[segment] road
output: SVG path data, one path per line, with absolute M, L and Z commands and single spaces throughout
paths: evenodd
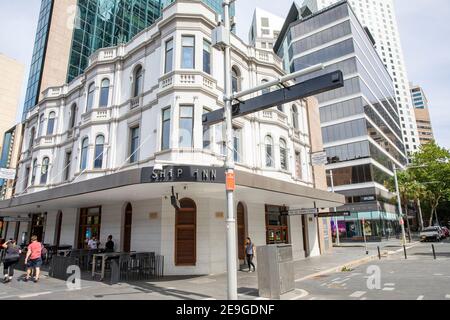
M 421 243 L 408 250 L 406 261 L 402 252 L 388 257 L 384 257 L 380 260 L 375 260 L 368 264 L 358 266 L 350 271 L 332 273 L 296 283 L 296 287 L 303 292 L 303 296 L 299 300 L 426 300 L 450 300 L 450 242 L 447 240 L 440 243 L 434 243 L 436 252 L 436 260 L 434 259 L 430 243 Z

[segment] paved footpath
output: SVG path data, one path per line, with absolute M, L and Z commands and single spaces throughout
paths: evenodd
M 80 290 L 70 290 L 63 281 L 45 277 L 37 284 L 14 281 L 8 284 L 0 284 L 0 299 L 47 299 L 114 300 L 166 300 L 197 300 L 226 299 L 226 274 L 193 277 L 166 277 L 160 281 L 156 281 L 133 283 L 124 283 L 110 286 L 106 284 L 92 281 L 82 281 Z M 363 276 L 362 267 L 356 267 L 360 264 L 377 262 L 377 246 L 380 245 L 384 256 L 382 261 L 401 261 L 402 253 L 393 254 L 398 250 L 402 251 L 398 241 L 368 245 L 369 254 L 367 256 L 364 246 L 350 246 L 335 248 L 332 253 L 317 257 L 295 262 L 296 290 L 282 298 L 287 299 L 307 299 L 311 298 L 322 299 L 328 298 L 337 300 L 343 294 L 348 296 L 355 292 L 350 293 L 338 291 L 331 295 L 315 290 L 328 289 L 328 285 L 334 286 L 337 284 L 328 282 L 345 274 L 345 277 L 351 277 Z M 259 300 L 257 288 L 257 274 L 240 271 L 238 275 L 238 290 L 239 298 L 245 300 Z M 415 243 L 408 251 L 415 254 L 414 258 L 408 259 L 408 263 L 422 259 L 430 260 L 430 263 L 445 264 L 445 268 L 449 269 L 447 263 L 450 257 L 440 258 L 436 262 L 426 255 L 421 251 L 416 252 L 416 247 L 422 245 Z M 341 272 L 343 265 L 356 270 L 361 275 Z M 439 245 L 441 246 L 450 253 L 450 243 Z M 363 291 L 362 289 L 354 290 Z

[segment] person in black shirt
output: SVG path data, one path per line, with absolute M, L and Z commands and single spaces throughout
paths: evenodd
M 114 249 L 115 245 L 112 239 L 113 238 L 112 235 L 109 235 L 108 238 L 108 240 L 105 245 L 105 252 L 114 252 Z

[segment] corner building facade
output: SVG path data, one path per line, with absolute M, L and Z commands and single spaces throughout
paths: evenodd
M 45 243 L 83 248 L 87 238 L 96 235 L 104 244 L 108 235 L 113 235 L 117 251 L 151 251 L 165 256 L 165 274 L 208 274 L 226 271 L 226 254 L 224 153 L 226 149 L 221 124 L 205 130 L 202 125 L 202 114 L 223 107 L 223 53 L 210 46 L 212 29 L 217 25 L 217 14 L 200 1 L 179 1 L 164 8 L 162 18 L 153 26 L 139 33 L 127 44 L 99 50 L 91 57 L 86 71 L 67 85 L 45 89 L 43 100 L 27 113 L 15 198 L 0 203 L 0 213 L 9 223 L 5 237 L 18 237 L 19 243 L 27 242 L 31 234 L 36 234 Z M 309 155 L 313 148 L 308 126 L 309 120 L 319 119 L 316 99 L 307 99 L 254 114 L 233 121 L 236 176 L 235 210 L 237 214 L 237 254 L 243 263 L 243 242 L 249 235 L 257 246 L 269 243 L 292 243 L 295 260 L 318 255 L 331 247 L 329 226 L 326 220 L 310 216 L 281 216 L 281 208 L 327 208 L 343 204 L 343 197 L 326 191 L 324 167 L 311 167 Z M 283 75 L 281 61 L 275 54 L 249 47 L 232 34 L 233 84 L 238 91 Z M 182 209 L 175 209 L 171 204 L 172 190 L 178 197 Z M 155 164 L 163 165 L 162 171 L 154 171 Z
M 325 150 L 328 158 L 327 171 L 328 186 L 331 191 L 331 174 L 334 181 L 334 190 L 346 196 L 346 205 L 338 209 L 352 212 L 352 216 L 338 218 L 341 239 L 362 240 L 364 234 L 369 237 L 379 238 L 394 235 L 398 230 L 398 217 L 396 209 L 389 201 L 394 197 L 384 186 L 385 181 L 393 177 L 393 167 L 402 168 L 407 161 L 399 119 L 393 82 L 376 51 L 369 31 L 362 26 L 347 1 L 342 1 L 315 13 L 302 16 L 303 8 L 293 5 L 275 49 L 279 56 L 283 58 L 285 68 L 291 71 L 297 71 L 319 63 L 324 63 L 325 69 L 296 79 L 301 81 L 336 70 L 342 70 L 344 77 L 344 87 L 318 95 L 322 133 Z M 333 225 L 334 233 L 337 228 Z

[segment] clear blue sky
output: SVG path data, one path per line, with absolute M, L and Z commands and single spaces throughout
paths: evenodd
M 450 43 L 449 39 L 450 29 L 450 0 L 395 0 L 400 31 L 409 76 L 409 80 L 423 87 L 429 99 L 431 116 L 436 137 L 440 145 L 450 148 Z M 33 44 L 40 4 L 40 0 L 0 0 L 0 52 L 12 57 L 26 65 L 26 72 L 24 83 L 25 88 L 33 48 Z M 280 16 L 286 16 L 293 0 L 237 0 L 238 35 L 246 40 L 254 8 L 257 6 Z

